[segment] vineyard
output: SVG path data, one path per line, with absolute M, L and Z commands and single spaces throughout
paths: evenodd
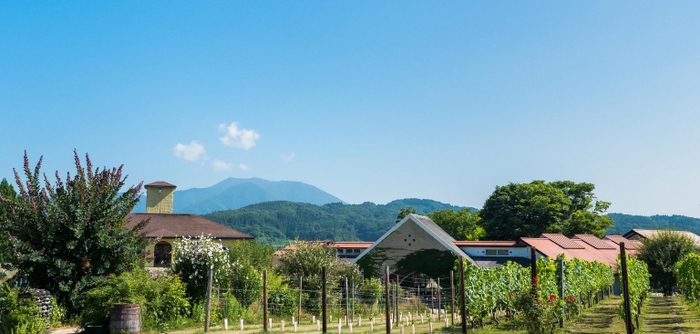
M 466 322 L 472 330 L 514 321 L 530 333 L 551 333 L 568 321 L 576 319 L 584 310 L 593 306 L 611 294 L 615 280 L 612 268 L 608 265 L 576 259 L 568 260 L 564 258 L 552 259 L 542 257 L 536 261 L 537 275 L 533 278 L 531 268 L 510 262 L 495 268 L 483 268 L 471 265 L 464 267 L 465 310 Z M 326 293 L 326 319 L 335 333 L 337 328 L 348 330 L 354 325 L 354 330 L 377 330 L 388 323 L 391 327 L 424 331 L 442 329 L 457 331 L 461 322 L 460 305 L 459 276 L 457 271 L 454 276 L 434 278 L 392 275 L 388 289 L 382 280 L 357 277 L 329 287 Z M 301 288 L 284 292 L 278 291 L 269 293 L 267 301 L 269 313 L 267 326 L 283 326 L 279 321 L 271 323 L 269 319 L 287 319 L 287 328 L 297 325 L 314 324 L 321 330 L 323 296 L 320 291 L 303 288 L 303 282 L 297 282 Z M 264 303 L 260 300 L 249 310 L 221 311 L 226 302 L 226 295 L 235 291 L 220 288 L 214 290 L 220 303 L 214 303 L 214 312 L 223 315 L 212 318 L 214 324 L 223 325 L 224 313 L 240 319 L 250 328 L 259 328 L 249 324 L 261 324 L 265 318 L 260 309 Z M 648 290 L 648 275 L 642 262 L 631 259 L 629 263 L 633 303 L 640 305 Z M 387 319 L 387 301 L 385 292 L 389 292 Z

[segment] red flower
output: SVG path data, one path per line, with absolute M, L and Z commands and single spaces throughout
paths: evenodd
M 556 296 L 553 294 L 551 294 L 549 298 L 549 302 L 554 302 L 556 300 Z
M 573 295 L 569 295 L 567 298 L 567 302 L 572 303 L 574 302 L 575 298 Z

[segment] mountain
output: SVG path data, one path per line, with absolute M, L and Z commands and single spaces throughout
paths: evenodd
M 310 204 L 282 201 L 261 203 L 252 205 L 236 210 L 213 212 L 203 217 L 254 236 L 258 242 L 273 245 L 280 247 L 297 237 L 304 240 L 327 239 L 342 241 L 375 241 L 395 224 L 396 218 L 401 208 L 410 206 L 414 207 L 419 214 L 426 214 L 436 210 L 459 210 L 463 208 L 431 200 L 423 199 L 405 199 L 393 201 L 385 205 L 368 202 L 360 204 L 354 204 L 332 203 L 319 206 Z
M 632 229 L 650 229 L 652 230 L 669 228 L 675 230 L 689 231 L 694 233 L 700 235 L 700 219 L 681 215 L 674 215 L 670 216 L 666 215 L 641 216 L 618 213 L 611 213 L 607 215 L 614 220 L 614 226 L 606 230 L 606 234 L 623 234 L 628 232 Z
M 284 181 L 270 181 L 258 178 L 244 179 L 228 178 L 210 187 L 204 188 L 195 188 L 184 190 L 175 190 L 174 195 L 173 213 L 205 214 L 216 211 L 232 210 L 258 203 L 273 201 L 288 201 L 321 205 L 329 203 L 338 203 L 342 200 L 311 185 L 300 182 Z M 145 212 L 146 206 L 146 199 L 144 195 L 132 212 Z

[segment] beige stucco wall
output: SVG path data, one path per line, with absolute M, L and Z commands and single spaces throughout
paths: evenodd
M 146 213 L 173 213 L 174 187 L 147 187 L 147 194 Z M 158 191 L 159 189 L 163 190 L 159 193 Z
M 416 251 L 427 249 L 435 249 L 443 251 L 449 250 L 439 242 L 421 227 L 412 220 L 408 220 L 373 248 L 366 256 L 370 256 L 374 253 L 383 252 L 387 259 L 381 265 L 382 268 L 388 265 L 391 271 L 396 267 L 396 263 L 406 256 Z

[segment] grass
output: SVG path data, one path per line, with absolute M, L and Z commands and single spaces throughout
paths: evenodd
M 518 329 L 519 325 L 513 322 L 503 322 L 499 325 L 490 325 L 474 330 L 468 329 L 468 333 L 483 334 L 525 334 L 525 331 Z M 231 333 L 240 334 L 247 334 L 264 333 L 260 324 L 249 324 L 245 325 L 244 330 L 240 330 L 238 321 L 234 321 L 229 324 L 229 330 L 224 330 L 222 326 L 214 326 L 210 328 L 210 332 L 215 332 L 219 334 Z M 383 322 L 377 321 L 373 327 L 373 331 L 370 331 L 370 326 L 368 321 L 364 319 L 361 326 L 357 326 L 357 321 L 353 326 L 353 334 L 382 334 L 386 332 L 386 328 Z M 413 330 L 412 326 L 415 326 L 415 333 L 430 333 L 430 326 L 427 321 L 421 324 L 419 320 L 414 323 L 408 325 L 403 324 L 403 334 L 412 334 Z M 433 322 L 433 333 L 439 333 L 443 334 L 454 333 L 461 333 L 461 328 L 459 323 L 454 326 L 445 327 L 443 321 L 437 322 Z M 294 326 L 289 322 L 285 321 L 285 331 L 281 332 L 281 324 L 277 319 L 267 333 L 285 333 L 294 334 Z M 309 320 L 297 326 L 297 333 L 305 333 L 320 334 L 316 324 L 312 324 Z M 173 331 L 170 333 L 185 334 L 196 334 L 203 333 L 202 327 L 187 330 L 177 331 Z M 333 334 L 338 333 L 338 322 L 328 323 L 327 325 L 327 332 Z M 350 334 L 349 327 L 343 324 L 341 328 L 341 333 L 346 334 Z M 401 334 L 401 326 L 394 325 L 392 333 Z M 155 334 L 155 331 L 141 331 L 145 334 Z
M 565 333 L 580 334 L 617 333 L 625 333 L 625 323 L 619 316 L 619 306 L 621 302 L 621 298 L 614 296 L 605 299 L 598 304 L 587 310 L 582 313 L 577 320 L 567 325 L 564 331 Z
M 697 310 L 683 300 L 683 296 L 664 297 L 662 296 L 651 296 L 643 313 L 641 328 L 644 333 L 700 333 L 700 323 Z
M 673 297 L 651 296 L 648 301 L 642 313 L 640 333 L 700 333 L 700 305 L 685 302 L 682 296 Z M 583 312 L 577 319 L 566 324 L 565 328 L 556 333 L 585 334 L 625 333 L 625 323 L 619 316 L 620 298 L 614 296 L 605 299 L 598 304 Z M 468 330 L 468 333 L 483 334 L 525 334 L 526 332 L 517 321 L 503 322 L 498 325 L 487 325 L 484 329 Z M 233 321 L 228 331 L 219 326 L 214 326 L 209 331 L 221 334 L 250 334 L 263 333 L 261 324 L 246 325 L 244 331 L 239 331 L 238 321 Z M 384 325 L 381 321 L 375 322 L 374 331 L 370 331 L 368 320 L 363 320 L 362 326 L 353 325 L 353 334 L 382 334 L 386 332 Z M 435 321 L 433 325 L 433 333 L 445 334 L 456 333 L 461 333 L 461 325 L 445 327 L 443 322 Z M 321 333 L 311 321 L 307 321 L 297 327 L 297 332 L 317 334 Z M 415 321 L 415 333 L 430 333 L 429 324 Z M 196 334 L 203 333 L 202 327 L 172 332 L 179 334 Z M 275 319 L 273 326 L 268 332 L 269 334 L 282 333 L 279 320 Z M 333 334 L 339 333 L 337 322 L 329 323 L 327 332 Z M 284 333 L 294 334 L 294 327 L 290 322 L 286 324 Z M 404 325 L 403 334 L 412 334 L 412 325 Z M 350 333 L 348 326 L 342 325 L 341 333 L 346 334 Z M 391 333 L 402 334 L 400 327 L 394 327 Z M 146 334 L 155 334 L 156 332 L 142 331 Z

